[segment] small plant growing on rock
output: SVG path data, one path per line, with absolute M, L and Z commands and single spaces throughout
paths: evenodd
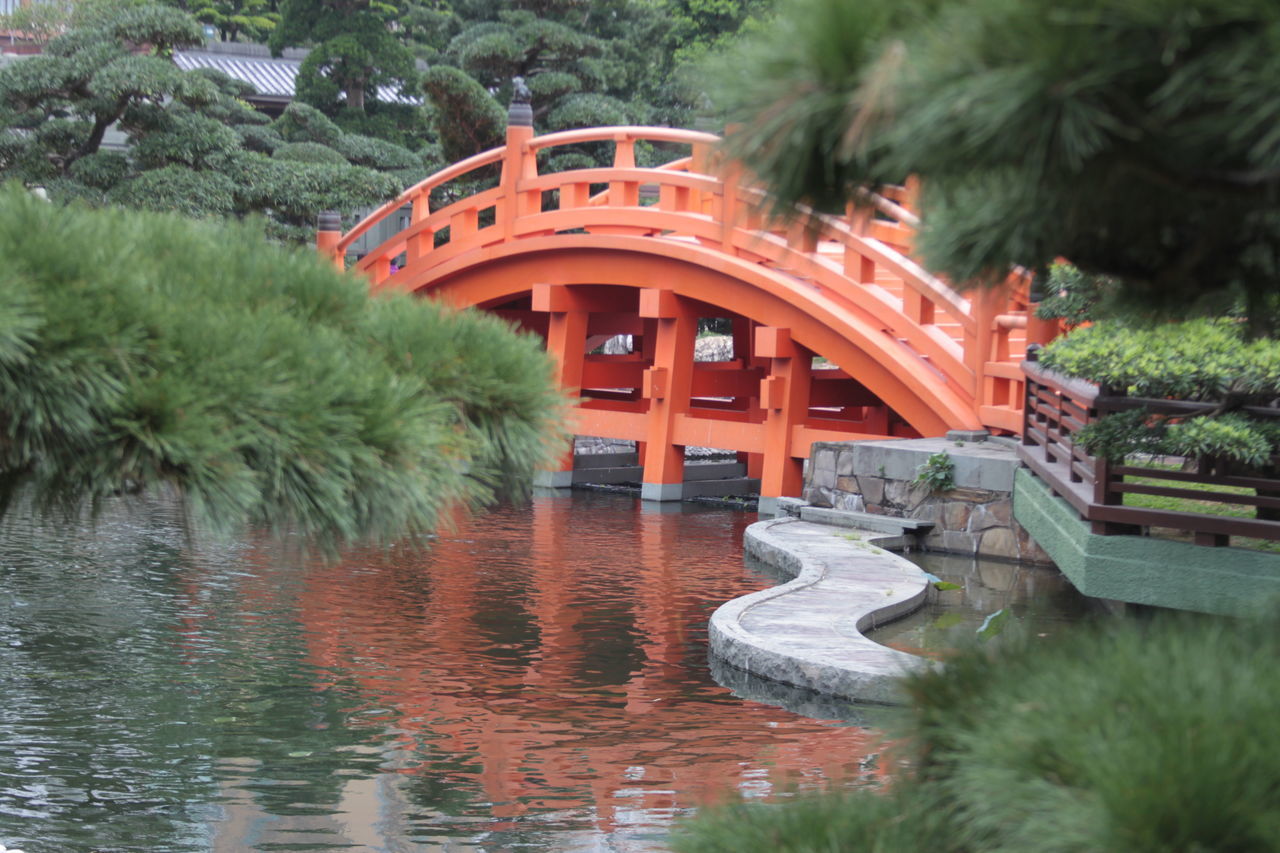
M 925 486 L 934 494 L 950 491 L 956 487 L 954 476 L 954 462 L 946 451 L 940 451 L 929 456 L 925 463 L 918 467 L 914 484 Z

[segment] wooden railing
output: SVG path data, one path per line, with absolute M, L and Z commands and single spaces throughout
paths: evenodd
M 1170 528 L 1190 533 L 1195 544 L 1227 546 L 1232 536 L 1280 540 L 1280 482 L 1273 463 L 1271 473 L 1243 470 L 1223 459 L 1200 459 L 1193 470 L 1137 464 L 1140 460 L 1111 461 L 1089 455 L 1075 440 L 1080 429 L 1109 413 L 1140 408 L 1154 415 L 1191 416 L 1216 409 L 1216 403 L 1207 403 L 1132 397 L 1051 372 L 1032 360 L 1020 365 L 1026 377 L 1025 419 L 1018 457 L 1086 520 L 1095 534 L 1136 534 L 1149 527 Z M 1127 493 L 1215 504 L 1227 512 L 1250 513 L 1253 518 L 1123 505 Z M 1253 417 L 1280 419 L 1280 410 L 1257 407 L 1248 410 Z M 1208 489 L 1185 488 L 1194 484 Z
M 389 286 L 394 264 L 424 282 L 432 269 L 445 270 L 465 253 L 504 242 L 582 230 L 592 233 L 647 236 L 689 241 L 790 274 L 810 284 L 817 294 L 862 317 L 919 355 L 963 398 L 969 399 L 983 424 L 1014 433 L 1021 427 L 1022 375 L 1017 366 L 1027 339 L 1026 277 L 1015 278 L 1005 287 L 964 296 L 910 258 L 917 222 L 912 210 L 915 186 L 890 188 L 841 216 L 815 216 L 804 222 L 779 223 L 765 218 L 762 190 L 744 183 L 741 169 L 719 157 L 716 135 L 654 126 L 574 130 L 535 137 L 529 128 L 511 128 L 507 144 L 460 162 L 415 185 L 325 247 L 338 262 L 357 239 L 381 221 L 411 206 L 410 225 L 362 258 L 357 265 L 377 287 Z M 553 148 L 603 142 L 614 146 L 612 166 L 543 173 L 538 158 Z M 637 167 L 635 152 L 640 141 L 689 147 L 689 155 L 657 168 Z M 490 186 L 431 210 L 431 197 L 448 184 L 487 175 Z M 493 186 L 497 165 L 502 175 Z

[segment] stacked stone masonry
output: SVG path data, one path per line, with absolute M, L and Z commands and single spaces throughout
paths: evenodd
M 993 441 L 959 442 L 946 439 L 910 439 L 894 441 L 840 442 L 814 443 L 805 475 L 804 499 L 811 505 L 933 522 L 934 526 L 920 542 L 930 550 L 1040 563 L 1053 562 L 1013 517 L 1012 502 L 1014 472 L 1018 465 L 1013 447 Z M 918 471 L 931 454 L 946 452 L 953 462 L 956 489 L 936 494 L 914 481 Z

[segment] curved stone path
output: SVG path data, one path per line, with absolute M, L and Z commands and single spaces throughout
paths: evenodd
M 877 532 L 849 530 L 784 517 L 752 524 L 743 539 L 747 552 L 797 577 L 791 582 L 729 601 L 717 609 L 710 620 L 711 652 L 734 667 L 764 678 L 859 702 L 900 704 L 896 680 L 903 674 L 929 664 L 922 658 L 882 646 L 863 636 L 863 631 L 910 613 L 924 603 L 929 584 L 924 573 L 909 561 L 876 545 L 891 538 Z

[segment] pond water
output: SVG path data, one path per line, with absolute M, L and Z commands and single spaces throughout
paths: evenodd
M 929 590 L 926 605 L 914 613 L 868 633 L 869 637 L 882 644 L 924 657 L 943 658 L 957 649 L 978 642 L 1001 642 L 1025 632 L 1033 639 L 1050 637 L 1068 626 L 1099 615 L 1096 605 L 1078 591 L 1056 568 L 938 553 L 918 552 L 904 555 L 927 572 L 953 587 Z M 982 639 L 977 634 L 987 628 Z
M 466 522 L 425 549 L 394 547 L 350 551 L 337 560 L 311 559 L 268 539 L 221 543 L 188 541 L 173 504 L 113 506 L 93 526 L 10 512 L 0 531 L 0 843 L 35 853 L 46 851 L 444 850 L 527 851 L 657 851 L 676 817 L 735 793 L 759 798 L 878 779 L 876 730 L 809 718 L 733 695 L 708 674 L 704 633 L 709 614 L 720 602 L 773 583 L 744 565 L 739 542 L 752 514 L 684 505 L 674 512 L 643 512 L 634 496 L 585 493 L 496 510 Z

